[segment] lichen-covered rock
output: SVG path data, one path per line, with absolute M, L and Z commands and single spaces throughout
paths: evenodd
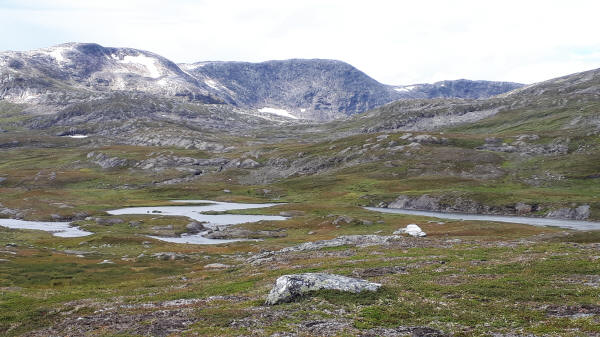
M 278 278 L 275 285 L 270 292 L 266 300 L 266 305 L 273 305 L 290 301 L 297 297 L 312 291 L 327 289 L 358 293 L 364 291 L 377 291 L 381 286 L 381 284 L 369 282 L 365 280 L 357 279 L 333 274 L 321 273 L 307 273 L 303 274 L 284 275 Z

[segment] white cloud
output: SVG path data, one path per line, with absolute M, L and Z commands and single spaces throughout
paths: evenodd
M 461 78 L 534 82 L 569 73 L 600 67 L 600 38 L 597 27 L 597 15 L 600 11 L 600 1 L 505 1 L 499 2 L 477 1 L 339 1 L 327 0 L 281 1 L 265 0 L 243 1 L 177 1 L 135 0 L 129 1 L 21 0 L 0 2 L 0 28 L 11 36 L 0 49 L 27 49 L 71 41 L 97 42 L 107 46 L 124 46 L 150 50 L 178 62 L 218 60 L 258 61 L 291 58 L 330 58 L 342 60 L 352 64 L 381 82 L 393 84 L 407 84 Z M 45 31 L 53 34 L 38 34 Z

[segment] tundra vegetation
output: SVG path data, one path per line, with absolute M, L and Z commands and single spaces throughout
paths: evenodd
M 263 120 L 221 105 L 203 104 L 141 94 L 120 96 L 107 107 L 102 99 L 71 103 L 58 113 L 45 115 L 27 104 L 0 101 L 0 213 L 3 217 L 72 222 L 93 235 L 63 239 L 46 232 L 0 228 L 0 334 L 8 336 L 141 336 L 253 336 L 447 336 L 600 336 L 600 231 L 580 231 L 485 221 L 465 221 L 373 212 L 363 206 L 392 207 L 399 204 L 434 210 L 578 219 L 600 221 L 600 71 L 596 70 L 519 89 L 508 94 L 480 100 L 424 99 L 398 101 L 346 119 L 320 123 Z M 214 238 L 246 238 L 250 239 L 215 245 L 175 244 L 147 236 L 177 236 L 203 230 L 187 218 L 157 214 L 109 216 L 106 211 L 129 206 L 166 206 L 180 199 L 283 204 L 268 208 L 230 211 L 234 214 L 285 215 L 288 220 L 247 223 L 224 229 L 212 229 Z M 302 293 L 283 303 L 268 305 L 264 302 L 279 276 L 305 274 L 335 274 L 382 285 L 373 291 L 348 292 L 327 288 Z M 415 223 L 427 236 L 409 236 L 398 230 Z M 86 133 L 87 138 L 64 137 L 76 133 Z

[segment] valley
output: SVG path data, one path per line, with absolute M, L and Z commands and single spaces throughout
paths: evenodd
M 8 336 L 224 336 L 600 336 L 600 69 L 592 70 L 526 86 L 485 82 L 485 89 L 476 93 L 455 82 L 456 92 L 445 91 L 452 81 L 427 85 L 405 97 L 400 86 L 382 85 L 344 62 L 297 60 L 251 63 L 201 62 L 182 66 L 149 52 L 76 43 L 46 51 L 1 53 L 0 146 L 0 218 L 69 223 L 91 235 L 73 237 L 53 236 L 50 232 L 0 226 L 0 334 Z M 381 285 L 376 291 L 354 293 L 322 288 L 281 304 L 264 304 L 280 275 L 326 273 L 367 280 Z M 534 226 L 503 221 L 434 217 L 432 211 L 501 217 L 515 216 L 551 221 L 553 226 Z M 415 223 L 427 236 L 411 236 L 399 230 Z M 257 111 L 265 107 L 289 111 L 295 118 Z M 250 204 L 231 208 L 209 209 L 212 202 Z M 189 207 L 200 213 L 171 213 L 173 208 Z M 395 214 L 394 209 L 417 211 L 410 214 Z M 201 236 L 200 245 L 185 239 Z M 575 230 L 568 223 L 588 224 Z M 180 200 L 194 201 L 182 207 Z

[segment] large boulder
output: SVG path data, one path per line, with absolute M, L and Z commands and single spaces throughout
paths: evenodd
M 207 228 L 203 226 L 203 224 L 196 221 L 195 221 L 188 223 L 186 226 L 186 230 L 190 233 L 199 233 L 199 232 L 207 230 Z
M 265 302 L 268 306 L 292 301 L 295 298 L 309 292 L 326 289 L 357 293 L 364 291 L 377 291 L 381 286 L 381 284 L 369 282 L 365 280 L 357 279 L 334 274 L 320 273 L 307 273 L 303 274 L 284 275 L 278 278 L 275 285 L 270 292 Z
M 426 234 L 418 225 L 414 224 L 408 224 L 406 228 L 402 228 L 397 230 L 398 231 L 393 232 L 394 235 L 407 234 L 414 237 L 422 237 L 426 236 Z

